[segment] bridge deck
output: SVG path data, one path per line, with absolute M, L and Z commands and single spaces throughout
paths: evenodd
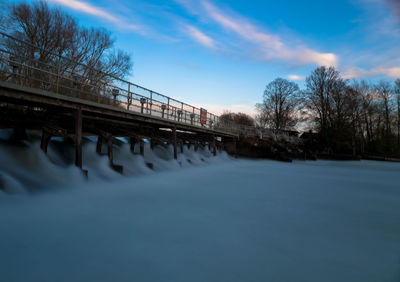
M 134 130 L 141 126 L 158 129 L 163 128 L 171 128 L 175 127 L 177 130 L 189 132 L 202 135 L 210 135 L 233 138 L 238 137 L 238 134 L 221 130 L 217 128 L 211 128 L 204 126 L 191 125 L 186 123 L 168 119 L 164 119 L 153 115 L 128 110 L 118 106 L 102 104 L 87 100 L 58 94 L 42 90 L 14 84 L 9 82 L 0 81 L 0 102 L 35 107 L 38 115 L 42 109 L 48 113 L 47 118 L 51 118 L 49 112 L 53 112 L 54 118 L 61 113 L 68 115 L 77 109 L 81 109 L 85 118 L 88 120 L 97 121 L 94 125 L 101 122 L 113 124 L 114 130 L 117 133 L 119 128 L 126 133 L 130 126 Z M 6 117 L 2 115 L 1 122 L 4 127 L 11 117 Z M 28 125 L 34 121 L 29 121 L 30 116 L 26 114 L 23 118 L 25 118 Z M 41 123 L 49 122 L 47 121 L 41 121 Z

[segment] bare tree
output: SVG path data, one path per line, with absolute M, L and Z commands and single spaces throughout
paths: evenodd
M 32 4 L 20 3 L 14 5 L 9 8 L 7 21 L 10 27 L 8 32 L 21 41 L 8 41 L 7 48 L 16 52 L 15 56 L 30 58 L 31 64 L 40 69 L 53 67 L 52 72 L 56 72 L 61 75 L 79 75 L 81 83 L 85 83 L 85 87 L 93 87 L 113 81 L 116 77 L 122 79 L 128 75 L 132 67 L 131 57 L 123 51 L 114 49 L 114 40 L 109 32 L 101 28 L 85 28 L 78 25 L 75 19 L 57 8 L 50 8 L 46 2 L 40 1 Z M 47 79 L 40 78 L 41 82 Z
M 226 111 L 219 117 L 219 121 L 221 124 L 225 124 L 234 123 L 239 125 L 250 126 L 254 126 L 255 122 L 253 118 L 250 116 L 244 113 L 238 112 L 240 113 L 235 113 L 227 111 Z
M 306 79 L 306 89 L 304 93 L 305 97 L 306 106 L 314 115 L 314 119 L 318 126 L 319 132 L 325 140 L 327 137 L 330 126 L 331 104 L 333 91 L 337 88 L 337 84 L 342 82 L 338 71 L 333 67 L 328 68 L 323 66 L 316 69 Z
M 357 121 L 359 138 L 361 139 L 362 147 L 362 151 L 370 148 L 373 142 L 374 137 L 375 117 L 377 113 L 377 108 L 375 102 L 375 94 L 372 86 L 367 82 L 362 80 L 360 81 L 353 81 L 351 86 L 357 95 L 356 99 L 358 107 L 354 110 L 357 112 Z
M 385 81 L 381 80 L 375 87 L 375 89 L 376 93 L 382 104 L 382 109 L 384 124 L 384 131 L 385 137 L 387 140 L 390 136 L 391 132 L 391 118 L 390 118 L 392 110 L 391 98 L 393 89 L 391 84 L 389 81 Z
M 266 86 L 263 97 L 263 103 L 256 105 L 259 112 L 258 119 L 261 124 L 271 128 L 276 132 L 280 130 L 286 130 L 295 127 L 299 119 L 298 118 L 296 109 L 299 103 L 299 88 L 297 84 L 281 78 L 277 78 Z
M 6 0 L 0 0 L 0 30 L 6 30 L 7 25 L 6 16 L 6 11 L 8 10 Z

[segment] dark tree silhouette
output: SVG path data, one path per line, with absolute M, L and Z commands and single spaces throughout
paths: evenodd
M 114 40 L 111 35 L 107 30 L 100 28 L 90 28 L 80 27 L 74 18 L 57 8 L 51 8 L 45 1 L 39 1 L 32 4 L 22 3 L 12 5 L 8 8 L 7 15 L 5 20 L 8 25 L 7 32 L 22 42 L 27 42 L 28 44 L 19 43 L 18 41 L 9 40 L 5 43 L 7 50 L 15 50 L 15 57 L 19 56 L 30 59 L 39 68 L 54 66 L 59 74 L 63 75 L 67 73 L 75 73 L 82 77 L 88 84 L 95 85 L 112 81 L 114 77 L 123 78 L 129 75 L 132 65 L 130 56 L 124 52 L 113 48 Z
M 225 111 L 219 118 L 219 123 L 224 124 L 235 123 L 239 125 L 250 126 L 254 126 L 255 123 L 253 118 L 250 116 L 244 113 L 234 113 L 227 111 Z
M 298 121 L 299 121 L 297 109 L 299 105 L 299 88 L 297 84 L 281 78 L 277 78 L 266 86 L 263 97 L 263 103 L 256 105 L 259 112 L 258 119 L 259 123 L 264 127 L 268 127 L 272 129 L 276 132 L 280 130 L 286 130 L 295 127 Z

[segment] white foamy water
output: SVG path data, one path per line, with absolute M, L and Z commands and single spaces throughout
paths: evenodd
M 170 158 L 170 148 L 158 147 L 151 153 L 148 147 L 146 161 L 131 153 L 126 145 L 119 146 L 116 156 L 116 163 L 125 165 L 126 177 L 110 171 L 106 158 L 86 153 L 95 151 L 91 142 L 85 145 L 85 165 L 93 179 L 86 182 L 74 167 L 65 165 L 66 160 L 53 150 L 47 157 L 28 145 L 23 152 L 0 148 L 1 157 L 8 156 L 9 170 L 3 163 L 1 169 L 11 190 L 16 192 L 46 180 L 50 184 L 41 186 L 41 193 L 0 194 L 0 281 L 177 281 L 388 281 L 399 282 L 400 276 L 400 164 L 364 161 L 360 162 L 332 162 L 328 161 L 284 163 L 271 161 L 235 160 L 224 155 L 215 159 L 209 158 L 207 150 L 198 154 L 190 151 L 179 157 L 180 164 Z M 148 169 L 145 164 L 152 160 L 156 172 Z M 18 165 L 23 168 L 18 176 L 15 171 Z

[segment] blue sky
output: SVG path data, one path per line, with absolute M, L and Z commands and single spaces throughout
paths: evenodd
M 261 102 L 264 87 L 276 77 L 288 78 L 303 85 L 305 77 L 315 68 L 321 65 L 335 65 L 346 78 L 363 78 L 370 80 L 400 78 L 400 0 L 338 0 L 334 1 L 296 0 L 282 0 L 278 1 L 260 0 L 247 1 L 199 0 L 144 1 L 140 0 L 50 0 L 51 5 L 56 5 L 74 16 L 82 26 L 103 26 L 112 32 L 116 39 L 116 46 L 132 55 L 134 66 L 130 81 L 197 106 L 202 106 L 218 114 L 224 110 L 239 111 L 254 114 L 254 103 Z

